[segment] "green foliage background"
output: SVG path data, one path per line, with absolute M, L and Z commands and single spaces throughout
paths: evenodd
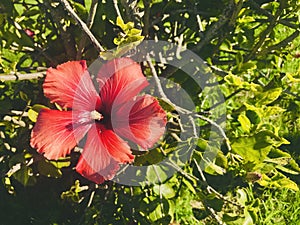
M 300 112 L 300 46 L 299 29 L 300 5 L 299 0 L 210 0 L 180 0 L 175 1 L 149 0 L 132 1 L 128 0 L 108 1 L 74 0 L 69 1 L 80 18 L 88 24 L 92 32 L 107 50 L 144 38 L 149 40 L 158 39 L 182 45 L 193 51 L 207 63 L 216 75 L 225 98 L 227 115 L 226 132 L 231 148 L 226 148 L 225 142 L 210 143 L 208 136 L 211 125 L 204 121 L 198 121 L 201 128 L 201 136 L 190 160 L 179 172 L 164 182 L 153 186 L 128 187 L 108 182 L 99 186 L 89 182 L 76 173 L 74 169 L 79 155 L 74 151 L 70 157 L 56 161 L 46 160 L 29 146 L 30 134 L 38 109 L 45 106 L 53 108 L 42 92 L 42 79 L 16 79 L 21 74 L 43 73 L 47 68 L 69 60 L 85 59 L 91 64 L 98 56 L 97 51 L 76 23 L 64 9 L 60 1 L 36 0 L 0 0 L 0 172 L 2 182 L 0 186 L 0 224 L 179 224 L 298 224 L 300 220 L 299 168 Z M 204 95 L 199 88 L 189 88 L 193 84 L 182 71 L 176 71 L 155 65 L 159 76 L 167 77 L 184 87 L 202 112 L 207 111 Z M 168 136 L 160 148 L 138 158 L 136 163 L 154 163 L 165 157 L 177 141 Z M 215 161 L 208 163 L 204 171 L 199 170 L 198 165 L 206 147 L 215 148 L 218 152 Z M 116 23 L 118 9 L 125 23 Z M 91 21 L 92 10 L 96 6 L 95 20 Z M 168 110 L 170 121 L 176 121 L 172 112 Z M 150 72 L 146 67 L 144 73 L 151 76 Z

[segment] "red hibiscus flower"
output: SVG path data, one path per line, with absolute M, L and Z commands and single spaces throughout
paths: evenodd
M 102 66 L 97 76 L 99 88 L 98 94 L 89 75 L 85 61 L 73 61 L 62 64 L 54 68 L 49 68 L 43 86 L 45 96 L 68 110 L 64 111 L 45 109 L 41 110 L 31 135 L 31 146 L 48 158 L 54 160 L 65 156 L 86 136 L 84 147 L 76 168 L 77 172 L 95 183 L 100 183 L 113 178 L 120 164 L 133 162 L 134 158 L 128 144 L 123 138 L 131 141 L 146 149 L 152 147 L 164 133 L 166 122 L 166 115 L 156 99 L 149 95 L 137 96 L 142 89 L 149 85 L 141 70 L 140 65 L 129 58 L 118 58 L 110 61 Z

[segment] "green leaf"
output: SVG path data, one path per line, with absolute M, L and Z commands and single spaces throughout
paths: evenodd
M 41 174 L 48 177 L 52 177 L 56 178 L 61 177 L 62 173 L 61 171 L 50 162 L 45 160 L 42 160 L 38 162 L 37 167 L 38 170 L 40 174 Z
M 262 106 L 267 105 L 271 103 L 277 99 L 281 94 L 282 92 L 282 88 L 274 88 L 258 94 L 256 97 L 255 105 L 258 106 Z
M 28 117 L 32 122 L 36 122 L 37 120 L 38 115 L 41 109 L 47 108 L 49 108 L 45 106 L 40 104 L 36 104 L 32 106 L 28 111 Z
M 92 0 L 84 0 L 84 4 L 86 8 L 87 11 L 90 11 Z
M 229 74 L 225 76 L 224 80 L 230 85 L 236 86 L 239 87 L 245 82 L 242 80 L 243 79 L 237 76 L 232 74 Z
M 53 160 L 49 161 L 57 168 L 60 169 L 64 167 L 69 167 L 71 163 L 70 158 L 71 157 L 66 157 L 65 160 Z
M 76 180 L 73 186 L 71 186 L 70 190 L 66 191 L 61 194 L 61 198 L 64 199 L 69 199 L 75 202 L 78 202 L 78 204 L 81 200 L 81 196 L 80 198 L 79 193 L 85 190 L 87 190 L 87 187 L 85 186 L 80 186 L 80 184 L 79 180 Z
M 270 151 L 270 152 L 267 159 L 264 161 L 270 163 L 275 164 L 277 169 L 281 170 L 288 173 L 295 174 L 295 175 L 300 173 L 300 169 L 299 166 L 296 161 L 292 158 L 290 154 L 279 149 L 275 148 Z
M 262 162 L 266 158 L 272 147 L 273 146 L 269 143 L 263 138 L 257 135 L 246 137 L 241 137 L 235 140 L 232 144 L 232 151 L 236 153 L 243 157 L 246 162 L 253 162 L 258 163 Z
M 165 169 L 161 166 L 153 165 L 149 165 L 151 166 L 148 166 L 146 174 L 146 178 L 151 184 L 160 183 L 166 180 L 168 176 L 166 172 L 162 169 Z
M 292 190 L 299 191 L 299 189 L 296 183 L 291 180 L 280 173 L 278 173 L 271 177 L 271 178 L 264 174 L 263 173 L 262 178 L 260 181 L 256 182 L 262 186 L 269 187 L 283 188 L 287 188 Z
M 22 184 L 25 186 L 31 186 L 35 184 L 36 183 L 36 179 L 33 175 L 33 173 L 32 168 L 29 167 L 25 165 L 22 165 L 20 169 L 21 170 L 19 170 L 13 174 L 13 177 L 17 180 Z
M 225 169 L 211 162 L 210 163 L 206 163 L 205 172 L 212 175 L 223 175 L 226 171 Z
M 222 210 L 224 202 L 222 199 L 217 198 L 215 194 L 211 194 L 207 195 L 205 200 L 207 205 L 209 206 L 218 212 L 220 212 Z
M 148 151 L 144 154 L 136 157 L 134 164 L 139 166 L 144 165 L 152 165 L 161 162 L 164 158 L 164 156 L 162 152 L 159 148 L 156 148 L 149 151 Z
M 261 119 L 259 113 L 255 112 L 257 111 L 251 110 L 247 110 L 246 113 L 246 117 L 251 121 L 249 122 L 256 125 L 260 123 Z
M 173 198 L 175 195 L 176 194 L 173 188 L 170 184 L 166 183 L 159 185 L 155 185 L 153 188 L 154 192 L 158 195 L 162 194 L 164 198 L 165 197 L 167 199 Z
M 196 191 L 192 184 L 187 180 L 184 178 L 182 180 L 183 182 L 193 194 L 196 194 Z
M 283 178 L 277 181 L 278 185 L 282 188 L 287 188 L 295 191 L 299 191 L 298 185 L 293 181 L 288 178 L 284 177 L 286 178 Z
M 283 172 L 295 175 L 299 175 L 299 172 L 297 172 L 293 170 L 292 170 L 280 165 L 277 165 L 276 168 Z
M 255 70 L 257 67 L 255 63 L 253 62 L 245 62 L 247 63 L 243 63 L 241 66 L 239 71 L 242 72 L 242 71 Z
M 215 161 L 216 165 L 217 165 L 221 167 L 226 169 L 228 166 L 228 162 L 227 158 L 222 151 L 219 150 L 216 156 Z
M 116 24 L 118 26 L 126 33 L 133 28 L 134 28 L 134 24 L 133 22 L 129 22 L 125 24 L 122 18 L 121 17 L 117 17 Z
M 238 51 L 235 58 L 236 60 L 236 64 L 239 68 L 241 66 L 244 60 L 243 56 L 240 51 Z
M 283 166 L 287 165 L 290 161 L 291 159 L 291 157 L 280 157 L 276 158 L 266 159 L 263 161 L 267 162 L 272 163 Z
M 244 132 L 248 133 L 250 132 L 251 124 L 250 120 L 248 118 L 245 114 L 244 112 L 238 116 L 238 121 L 239 121 Z

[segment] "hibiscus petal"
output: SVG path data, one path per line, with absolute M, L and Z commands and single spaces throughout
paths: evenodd
M 43 86 L 45 96 L 49 98 L 51 102 L 55 102 L 64 107 L 76 109 L 80 109 L 91 110 L 97 108 L 95 105 L 99 106 L 100 102 L 100 98 L 96 91 L 87 69 L 86 61 L 82 60 L 80 61 L 70 61 L 63 64 L 57 66 L 57 68 L 48 68 L 46 76 Z
M 30 143 L 32 147 L 37 149 L 38 152 L 43 153 L 46 158 L 55 160 L 61 157 L 65 157 L 77 144 L 83 137 L 90 128 L 91 124 L 87 123 L 90 119 L 88 118 L 88 114 L 84 112 L 60 111 L 56 110 L 42 109 L 39 114 L 37 121 L 32 131 L 31 135 L 31 139 Z M 78 122 L 78 125 L 75 125 L 74 121 Z
M 133 161 L 134 157 L 131 153 L 130 148 L 127 143 L 117 136 L 114 132 L 110 130 L 106 130 L 103 125 L 93 125 L 88 133 L 88 136 L 82 154 L 78 163 L 76 167 L 76 170 L 85 177 L 97 183 L 103 182 L 102 178 L 106 180 L 112 179 L 119 168 L 119 163 L 125 163 Z
M 102 66 L 98 74 L 98 80 L 100 87 L 100 94 L 106 113 L 110 113 L 110 110 L 113 104 L 119 104 L 127 101 L 135 96 L 143 89 L 149 84 L 142 72 L 140 65 L 131 59 L 129 58 L 118 58 L 108 62 Z
M 112 125 L 114 130 L 117 134 L 134 142 L 140 146 L 145 149 L 151 148 L 159 139 L 163 134 L 165 130 L 166 120 L 166 114 L 159 104 L 157 100 L 153 97 L 149 95 L 139 97 L 134 101 L 128 102 L 115 112 L 112 112 Z
M 82 175 L 84 177 L 94 182 L 95 183 L 100 184 L 104 182 L 105 180 L 103 176 L 93 170 L 90 166 L 86 161 L 83 156 L 81 156 L 76 167 L 76 171 Z

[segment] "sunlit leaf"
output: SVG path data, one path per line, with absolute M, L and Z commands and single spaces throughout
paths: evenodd
M 33 122 L 36 122 L 37 120 L 38 114 L 40 110 L 44 108 L 49 108 L 43 105 L 37 104 L 33 105 L 28 111 L 28 115 L 29 119 Z
M 175 195 L 176 194 L 173 187 L 169 184 L 165 183 L 166 184 L 156 185 L 155 184 L 153 191 L 154 189 L 154 192 L 158 195 L 162 194 L 165 198 L 170 199 L 168 198 L 173 198 Z
M 238 117 L 238 121 L 239 121 L 244 132 L 248 133 L 250 132 L 251 124 L 251 123 L 247 116 L 243 113 L 244 114 L 240 114 Z

